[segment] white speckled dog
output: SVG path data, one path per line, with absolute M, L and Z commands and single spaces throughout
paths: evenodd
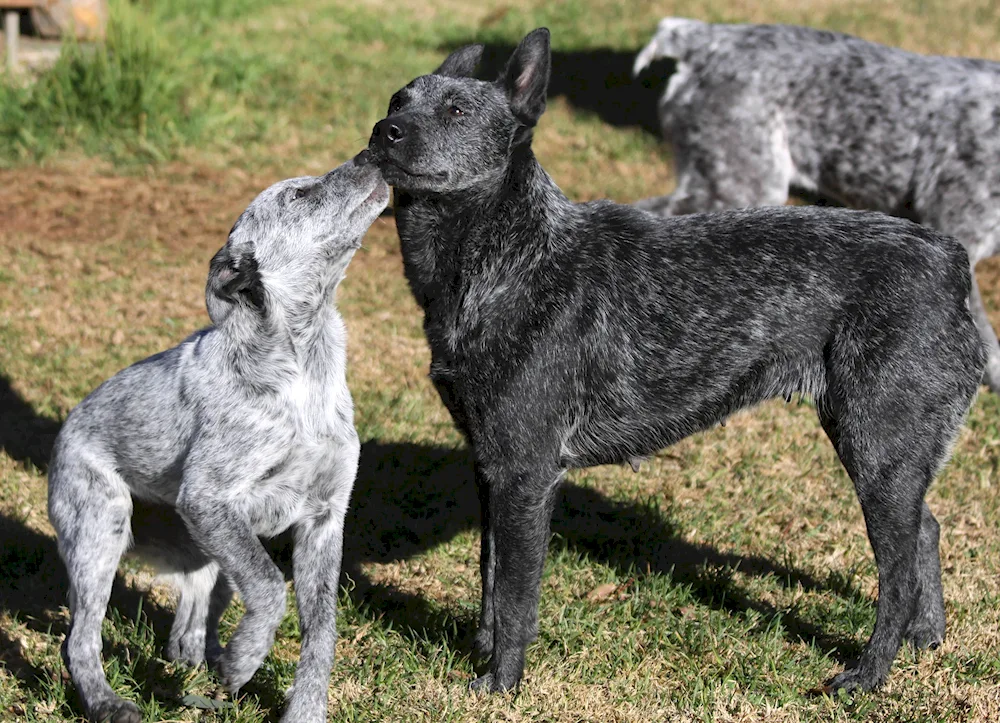
M 791 190 L 824 196 L 848 206 L 878 210 L 919 221 L 957 238 L 967 250 L 972 264 L 1000 252 L 1000 62 L 919 55 L 842 34 L 802 27 L 769 25 L 716 25 L 680 18 L 665 18 L 634 63 L 637 74 L 658 57 L 674 58 L 678 64 L 658 108 L 665 137 L 674 146 L 678 185 L 673 194 L 641 201 L 635 205 L 666 215 L 785 203 Z M 1000 348 L 973 276 L 970 306 L 989 355 L 985 379 L 994 392 L 1000 392 Z
M 268 653 L 287 604 L 284 578 L 257 538 L 294 530 L 294 573 L 302 639 L 300 663 L 282 722 L 317 723 L 326 720 L 328 689 L 336 635 L 335 618 L 344 518 L 357 470 L 359 447 L 345 374 L 346 332 L 333 302 L 335 290 L 366 230 L 388 203 L 388 189 L 374 165 L 348 162 L 322 177 L 284 180 L 261 193 L 241 216 L 210 266 L 206 296 L 212 326 L 196 333 L 176 347 L 131 366 L 103 384 L 71 412 L 56 441 L 49 472 L 49 513 L 69 575 L 72 622 L 62 653 L 90 720 L 139 723 L 140 709 L 113 693 L 101 666 L 101 628 L 118 562 L 131 542 L 177 581 L 180 595 L 167 653 L 171 659 L 215 663 L 228 690 L 234 693 L 251 678 Z M 220 649 L 216 626 L 231 597 L 235 585 L 247 609 L 225 650 Z

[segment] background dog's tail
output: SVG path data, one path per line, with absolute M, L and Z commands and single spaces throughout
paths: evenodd
M 694 45 L 692 36 L 697 35 L 709 28 L 708 24 L 701 21 L 683 18 L 667 17 L 660 21 L 656 32 L 651 40 L 636 57 L 633 68 L 633 75 L 637 76 L 656 59 L 663 58 L 670 58 L 682 61 Z

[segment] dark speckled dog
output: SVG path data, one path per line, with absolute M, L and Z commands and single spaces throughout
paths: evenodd
M 474 452 L 483 523 L 482 551 L 483 600 L 476 650 L 490 665 L 472 687 L 496 692 L 516 687 L 522 676 L 526 644 L 536 635 L 540 582 L 557 487 L 567 469 L 637 460 L 763 400 L 800 391 L 815 398 L 819 417 L 856 487 L 879 568 L 877 623 L 857 667 L 835 677 L 832 687 L 871 689 L 883 682 L 904 638 L 921 647 L 938 644 L 946 632 L 938 552 L 938 525 L 922 498 L 946 458 L 982 377 L 986 357 L 967 305 L 970 281 L 966 252 L 958 243 L 918 224 L 873 212 L 785 207 L 666 218 L 606 201 L 572 204 L 540 166 L 531 149 L 532 130 L 544 111 L 550 64 L 549 31 L 540 28 L 524 38 L 496 83 L 471 78 L 482 48 L 459 49 L 433 74 L 417 78 L 391 98 L 388 116 L 373 129 L 368 151 L 395 190 L 395 210 L 408 282 L 425 315 L 424 326 L 432 354 L 430 377 Z
M 652 40 L 635 59 L 637 73 L 658 57 L 675 58 L 678 66 L 658 107 L 664 134 L 674 148 L 678 183 L 673 194 L 638 202 L 640 207 L 667 215 L 786 203 L 790 191 L 825 197 L 851 207 L 873 209 L 916 220 L 957 238 L 967 249 L 972 266 L 1000 250 L 1000 62 L 918 55 L 837 33 L 801 27 L 772 25 L 716 25 L 680 18 L 664 18 Z M 973 277 L 971 309 L 989 355 L 985 380 L 994 392 L 1000 392 L 1000 348 Z

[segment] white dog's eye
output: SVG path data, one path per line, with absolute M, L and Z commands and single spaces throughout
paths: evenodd
M 295 189 L 292 195 L 292 200 L 297 200 L 303 198 L 307 192 L 307 188 L 300 187 Z
M 448 110 L 450 115 L 455 117 L 464 116 L 464 111 L 456 105 L 452 105 Z

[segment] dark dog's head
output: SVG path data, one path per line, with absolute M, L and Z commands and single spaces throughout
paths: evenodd
M 388 203 L 388 188 L 375 165 L 369 162 L 369 152 L 364 152 L 321 177 L 301 177 L 278 182 L 261 192 L 237 220 L 225 245 L 211 261 L 206 292 L 208 311 L 213 323 L 218 325 L 238 307 L 262 314 L 305 300 L 328 280 L 339 281 L 366 231 Z
M 514 148 L 530 141 L 531 131 L 544 111 L 550 71 L 549 30 L 540 28 L 527 35 L 515 50 L 497 81 L 489 82 L 471 78 L 483 52 L 482 45 L 466 46 L 452 53 L 434 73 L 417 78 L 392 96 L 386 118 L 375 124 L 369 143 L 369 150 L 388 183 L 403 190 L 439 193 L 467 189 L 491 178 L 502 177 Z

